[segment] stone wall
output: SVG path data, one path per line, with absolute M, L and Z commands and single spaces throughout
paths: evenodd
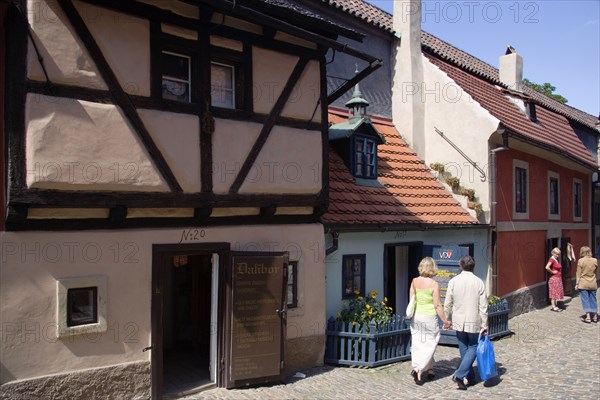
M 304 370 L 318 366 L 323 365 L 326 335 L 314 335 L 316 336 L 302 337 L 292 339 L 288 339 L 286 343 L 285 356 L 285 363 L 283 373 L 284 376 L 295 372 Z
M 0 400 L 27 400 L 50 399 L 58 400 L 85 399 L 91 400 L 98 399 L 149 399 L 151 390 L 151 370 L 149 362 L 137 362 L 102 368 L 85 370 L 63 374 L 52 375 L 38 378 L 15 381 L 6 383 L 0 386 Z

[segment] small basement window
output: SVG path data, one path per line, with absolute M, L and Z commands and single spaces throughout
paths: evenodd
M 98 315 L 97 293 L 98 291 L 98 287 L 89 287 L 83 288 L 68 289 L 67 294 L 67 327 L 96 323 L 97 323 Z
M 106 306 L 107 276 L 93 276 L 91 277 L 65 278 L 57 280 L 57 337 L 62 337 L 90 332 L 97 333 L 107 331 Z

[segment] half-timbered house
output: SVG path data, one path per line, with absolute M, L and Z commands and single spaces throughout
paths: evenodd
M 340 35 L 359 41 L 362 35 L 327 21 L 299 6 L 273 0 L 249 1 L 199 0 L 165 1 L 28 0 L 1 4 L 2 29 L 3 109 L 3 203 L 0 299 L 2 332 L 0 381 L 3 396 L 16 397 L 34 393 L 51 398 L 146 398 L 216 386 L 230 387 L 274 380 L 283 373 L 322 363 L 325 338 L 325 257 L 323 227 L 319 221 L 328 200 L 326 52 L 331 49 L 354 56 L 370 67 L 361 77 L 377 67 L 378 60 L 337 41 Z

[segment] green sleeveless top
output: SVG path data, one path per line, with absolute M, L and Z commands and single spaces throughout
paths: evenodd
M 416 308 L 415 312 L 422 315 L 431 316 L 435 316 L 436 314 L 435 308 L 433 302 L 433 289 L 429 288 L 425 289 L 419 289 L 415 288 L 416 294 Z

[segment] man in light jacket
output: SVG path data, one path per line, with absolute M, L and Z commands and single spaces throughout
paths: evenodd
M 461 359 L 460 364 L 451 379 L 456 383 L 459 390 L 466 390 L 467 385 L 474 382 L 473 364 L 475 360 L 479 334 L 487 332 L 487 298 L 483 281 L 472 273 L 476 263 L 470 255 L 464 255 L 459 261 L 461 273 L 449 281 L 445 298 L 444 311 L 450 322 L 444 325 L 444 329 L 453 328 L 456 332 Z

